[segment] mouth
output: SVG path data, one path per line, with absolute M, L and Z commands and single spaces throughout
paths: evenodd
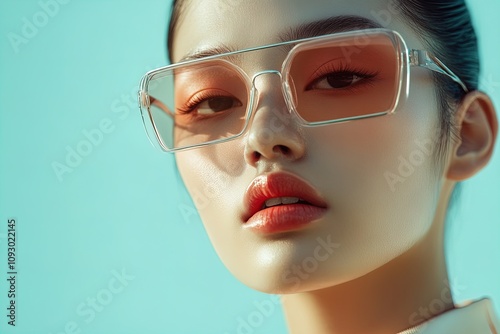
M 306 204 L 310 205 L 311 204 L 303 199 L 296 197 L 279 197 L 277 198 L 272 198 L 265 201 L 260 210 L 263 210 L 268 208 L 282 205 L 286 205 L 297 204 L 297 203 L 302 204 Z
M 275 233 L 299 229 L 320 218 L 326 211 L 328 207 L 325 201 L 314 187 L 306 181 L 292 174 L 281 172 L 258 176 L 254 179 L 248 188 L 244 198 L 246 211 L 243 216 L 244 227 L 251 229 L 259 233 Z

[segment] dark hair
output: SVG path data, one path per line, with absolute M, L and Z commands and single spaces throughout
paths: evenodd
M 464 0 L 390 0 L 391 10 L 398 10 L 409 22 L 413 29 L 419 33 L 426 47 L 461 79 L 470 91 L 477 90 L 480 68 L 477 38 L 468 8 Z M 466 94 L 460 86 L 446 76 L 435 73 L 434 78 L 436 85 L 437 99 L 440 105 L 440 112 L 439 116 L 440 126 L 438 145 L 435 150 L 435 160 L 438 166 L 442 166 L 450 144 L 457 140 L 459 134 L 454 120 L 455 107 Z M 175 30 L 186 6 L 187 0 L 174 0 L 167 38 L 168 54 L 171 61 L 173 40 Z M 457 197 L 461 187 L 458 183 L 454 190 L 451 203 Z
M 464 0 L 441 0 L 437 1 L 407 0 L 397 0 L 399 8 L 404 16 L 408 19 L 411 26 L 420 33 L 426 46 L 430 50 L 465 83 L 469 91 L 477 90 L 478 85 L 480 66 L 476 33 L 472 24 L 470 13 Z M 440 161 L 444 156 L 449 144 L 457 138 L 458 134 L 453 119 L 455 109 L 454 105 L 459 102 L 466 94 L 460 86 L 445 76 L 435 73 L 434 78 L 436 83 L 438 100 L 440 104 L 440 139 L 436 158 Z

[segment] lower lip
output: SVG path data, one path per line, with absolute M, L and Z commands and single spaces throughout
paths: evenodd
M 324 215 L 327 209 L 305 204 L 292 204 L 288 205 L 283 205 L 267 208 L 257 212 L 245 223 L 245 227 L 259 233 L 266 234 L 270 234 L 291 231 L 303 228 Z

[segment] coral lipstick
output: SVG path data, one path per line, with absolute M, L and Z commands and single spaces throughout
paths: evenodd
M 244 227 L 251 229 L 257 233 L 268 234 L 290 231 L 299 229 L 320 218 L 324 215 L 328 208 L 326 203 L 315 189 L 309 183 L 295 175 L 283 172 L 278 172 L 259 176 L 253 180 L 247 189 L 244 199 L 245 207 L 245 212 L 243 216 Z

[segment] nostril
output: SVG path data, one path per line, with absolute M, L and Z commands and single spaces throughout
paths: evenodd
M 287 155 L 291 154 L 291 149 L 288 147 L 284 145 L 276 145 L 273 149 L 274 152 L 279 152 L 283 154 L 285 156 L 289 156 Z
M 255 151 L 252 154 L 252 156 L 254 161 L 258 161 L 260 159 L 261 155 L 259 152 Z
M 288 146 L 284 145 L 275 145 L 273 148 L 273 153 L 279 155 L 286 157 L 290 157 L 293 153 L 291 149 Z M 263 154 L 257 151 L 253 151 L 251 154 L 251 159 L 255 162 L 259 161 L 262 158 Z

